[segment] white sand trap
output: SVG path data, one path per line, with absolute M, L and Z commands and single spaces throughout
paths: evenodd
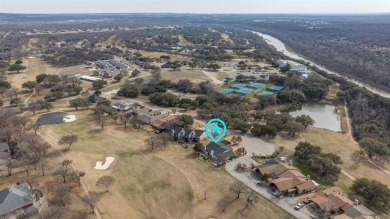
M 76 120 L 76 116 L 74 115 L 67 115 L 69 116 L 65 116 L 63 119 L 63 121 L 68 123 L 71 122 L 75 121 Z
M 113 157 L 106 157 L 106 163 L 105 161 L 104 166 L 102 161 L 97 161 L 96 164 L 95 169 L 104 170 L 108 168 L 114 161 L 116 159 Z

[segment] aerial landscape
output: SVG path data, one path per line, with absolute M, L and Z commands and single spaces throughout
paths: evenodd
M 152 218 L 209 219 L 213 218 L 306 219 L 390 219 L 390 5 L 384 0 L 379 0 L 374 4 L 360 0 L 352 7 L 349 0 L 299 0 L 217 1 L 144 0 L 111 0 L 108 6 L 100 0 L 57 2 L 46 0 L 0 0 L 0 218 L 69 219 L 125 219 Z

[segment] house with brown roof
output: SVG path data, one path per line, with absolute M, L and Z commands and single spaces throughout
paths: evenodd
M 279 159 L 272 159 L 257 167 L 255 171 L 261 176 L 268 175 L 271 179 L 268 184 L 274 189 L 276 195 L 283 194 L 298 194 L 298 195 L 316 190 L 317 186 L 310 178 L 305 176 L 298 170 L 293 166 L 289 164 L 283 162 Z
M 331 218 L 338 219 L 352 219 L 375 218 L 376 214 L 364 206 L 363 205 L 359 205 L 357 199 L 355 202 L 351 200 L 347 197 L 343 196 L 343 192 L 341 188 L 337 187 L 333 187 L 328 189 L 316 192 L 316 196 L 311 199 L 314 209 L 321 213 L 329 213 L 337 215 Z

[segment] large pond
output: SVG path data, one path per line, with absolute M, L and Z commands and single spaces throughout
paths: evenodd
M 313 103 L 306 103 L 304 104 L 289 110 L 289 114 L 294 117 L 302 115 L 307 115 L 311 117 L 315 122 L 313 126 L 317 128 L 321 128 L 337 132 L 341 131 L 341 123 L 340 118 L 337 112 L 335 107 L 327 104 Z

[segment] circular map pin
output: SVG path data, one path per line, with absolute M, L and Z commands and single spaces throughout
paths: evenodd
M 227 132 L 227 128 L 225 122 L 222 120 L 218 118 L 215 118 L 210 120 L 206 123 L 205 130 L 206 134 L 213 142 L 217 143 L 225 136 Z M 221 124 L 223 128 L 223 130 L 220 129 L 222 128 L 218 125 Z M 219 137 L 214 137 L 216 135 Z

